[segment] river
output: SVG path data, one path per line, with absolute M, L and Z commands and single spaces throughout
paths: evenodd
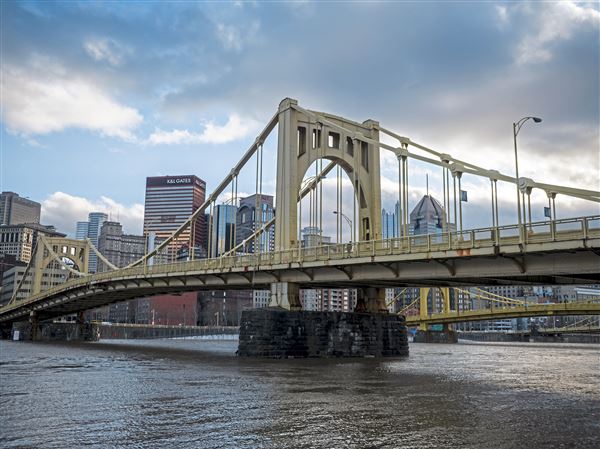
M 600 349 L 599 345 L 527 344 L 411 344 L 408 359 L 304 359 L 270 360 L 242 359 L 235 357 L 236 341 L 186 339 L 166 340 L 123 340 L 73 344 L 0 341 L 0 448 L 357 448 L 600 448 Z

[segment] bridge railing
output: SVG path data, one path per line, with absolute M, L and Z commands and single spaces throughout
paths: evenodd
M 149 274 L 175 273 L 193 271 L 216 271 L 226 268 L 246 268 L 272 265 L 358 258 L 387 255 L 397 255 L 483 248 L 497 246 L 515 245 L 519 243 L 519 229 L 517 224 L 497 227 L 460 231 L 454 231 L 437 234 L 407 236 L 375 241 L 363 241 L 304 248 L 297 248 L 280 251 L 255 254 L 240 254 L 224 257 L 155 265 L 145 265 L 104 272 L 68 281 L 5 307 L 1 310 L 10 310 L 71 288 L 87 285 L 91 287 L 104 281 L 121 278 L 137 277 Z M 600 238 L 600 215 L 582 217 L 540 222 L 523 225 L 524 243 L 538 243 L 596 238 Z

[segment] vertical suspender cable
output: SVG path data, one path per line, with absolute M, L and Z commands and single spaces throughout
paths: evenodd
M 529 228 L 531 232 L 532 230 L 532 221 L 531 202 L 531 192 L 529 189 L 527 194 L 528 208 L 528 212 Z
M 343 241 L 343 223 L 342 219 L 343 207 L 343 175 L 344 173 L 341 167 L 341 166 L 338 165 L 340 173 L 340 203 L 339 212 L 340 234 L 340 243 L 344 242 Z
M 458 181 L 459 201 L 459 218 L 460 228 L 461 234 L 463 230 L 462 217 L 463 219 L 462 212 L 462 200 L 461 181 L 461 173 L 459 173 L 458 176 Z
M 495 201 L 495 205 L 496 227 L 500 226 L 499 225 L 499 221 L 498 202 L 497 184 L 497 180 L 494 180 Z
M 403 211 L 403 180 L 402 173 L 403 169 L 402 164 L 402 156 L 398 156 L 398 186 L 399 190 L 398 195 L 398 202 L 399 206 L 397 222 L 398 226 L 398 236 L 400 237 L 403 233 L 404 218 Z M 400 214 L 403 214 L 401 219 Z M 402 222 L 402 228 L 400 227 Z
M 323 148 L 324 144 L 322 142 L 321 148 L 321 152 L 320 157 L 318 161 L 319 169 L 319 224 L 320 234 L 319 245 L 322 245 L 323 235 L 323 184 L 321 179 L 322 171 L 323 155 L 324 151 Z M 323 142 L 323 135 L 322 140 Z
M 340 218 L 340 190 L 339 181 L 340 183 L 339 174 L 339 164 L 336 168 L 336 243 L 340 244 L 340 221 L 339 216 Z
M 262 142 L 260 145 L 260 169 L 259 192 L 259 212 L 258 210 L 259 216 L 259 229 L 261 228 L 264 222 L 263 213 L 263 200 L 262 196 L 263 188 L 263 160 L 264 150 Z M 260 251 L 262 254 L 263 248 L 264 234 L 261 233 L 259 237 L 260 241 L 259 242 L 259 253 Z
M 214 247 L 213 228 L 214 222 L 213 218 L 214 214 L 213 206 L 215 201 L 211 202 L 209 207 L 208 240 L 208 257 L 211 258 L 214 256 L 214 250 L 213 245 Z
M 404 202 L 406 205 L 405 213 L 406 217 L 405 225 L 406 223 L 406 235 L 410 234 L 409 233 L 410 221 L 410 217 L 408 209 L 409 192 L 408 187 L 408 158 L 404 158 L 404 195 L 405 199 Z
M 443 231 L 444 233 L 448 228 L 448 223 L 449 219 L 448 218 L 449 212 L 447 208 L 447 200 L 446 181 L 445 183 L 446 175 L 446 167 L 442 165 L 442 169 L 443 191 L 443 199 L 444 209 L 446 213 L 444 218 L 443 225 L 444 226 Z
M 492 227 L 494 228 L 496 227 L 495 216 L 495 210 L 494 191 L 494 182 L 491 178 L 490 180 L 491 194 L 491 201 L 492 221 Z
M 526 221 L 526 208 L 525 197 L 525 193 L 523 192 L 521 192 L 521 196 L 522 212 L 523 221 Z
M 298 201 L 298 218 L 297 222 L 298 224 L 297 235 L 297 239 L 299 243 L 301 241 L 302 223 L 302 203 L 303 197 L 302 199 L 301 195 Z M 301 191 L 302 189 L 302 183 L 301 185 Z

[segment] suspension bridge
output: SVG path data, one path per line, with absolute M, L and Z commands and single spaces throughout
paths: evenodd
M 175 232 L 134 263 L 122 268 L 114 266 L 88 241 L 39 237 L 33 258 L 8 304 L 0 308 L 0 324 L 27 319 L 44 320 L 130 299 L 162 294 L 197 290 L 268 289 L 271 293 L 270 306 L 293 310 L 301 310 L 299 288 L 358 288 L 357 311 L 386 312 L 385 289 L 402 286 L 456 288 L 485 285 L 589 284 L 600 280 L 600 215 L 556 219 L 556 197 L 576 199 L 595 205 L 600 203 L 600 192 L 545 183 L 486 169 L 432 149 L 382 127 L 373 119 L 360 123 L 327 113 L 303 109 L 295 100 L 285 99 L 266 126 L 209 197 Z M 187 234 L 193 248 L 191 229 L 230 192 L 230 201 L 237 202 L 239 177 L 248 171 L 255 176 L 257 201 L 263 193 L 263 145 L 277 127 L 276 214 L 271 220 L 255 220 L 253 233 L 242 242 L 232 242 L 229 250 L 215 255 L 210 244 L 207 259 L 195 259 L 195 252 L 190 250 L 188 260 L 176 261 L 177 248 Z M 440 217 L 441 232 L 418 235 L 410 228 L 409 203 L 409 162 L 425 163 L 442 174 L 443 212 Z M 449 302 L 439 314 L 426 314 L 420 297 L 421 313 L 407 322 L 422 325 L 519 316 L 600 314 L 600 303 L 533 305 L 515 304 L 476 311 L 450 310 Z M 382 237 L 380 151 L 392 152 L 398 163 L 398 194 L 399 216 L 395 238 Z M 464 226 L 460 183 L 465 174 L 489 181 L 491 226 L 472 230 Z M 323 180 L 336 168 L 338 178 L 335 203 L 337 243 L 326 243 L 323 238 L 324 199 Z M 517 193 L 518 224 L 500 224 L 498 182 L 512 185 Z M 549 218 L 544 221 L 532 221 L 531 192 L 543 191 L 548 199 Z M 43 276 L 49 266 L 67 271 L 70 279 L 56 286 Z M 303 223 L 319 230 L 319 238 L 313 247 L 300 244 Z M 93 251 L 110 270 L 89 275 L 87 259 Z M 344 212 L 343 174 L 352 186 L 351 207 Z M 257 244 L 268 233 L 274 234 L 273 247 Z M 314 166 L 315 176 L 304 178 Z M 210 218 L 209 230 L 216 224 Z

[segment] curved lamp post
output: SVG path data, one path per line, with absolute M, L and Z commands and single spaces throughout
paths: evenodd
M 527 120 L 532 119 L 534 123 L 538 123 L 542 122 L 542 119 L 538 117 L 528 116 L 520 119 L 520 120 L 513 124 L 513 131 L 514 143 L 515 157 L 516 179 L 517 202 L 518 212 L 519 243 L 522 243 L 523 239 L 522 227 L 521 204 L 520 198 L 519 179 L 518 164 L 517 141 L 517 136 L 520 130 L 523 125 Z
M 353 228 L 352 224 L 352 220 L 347 217 L 344 213 L 341 213 L 337 211 L 333 211 L 333 214 L 338 215 L 340 215 L 345 219 L 349 226 L 350 236 L 350 240 L 351 242 L 353 238 L 352 234 Z

